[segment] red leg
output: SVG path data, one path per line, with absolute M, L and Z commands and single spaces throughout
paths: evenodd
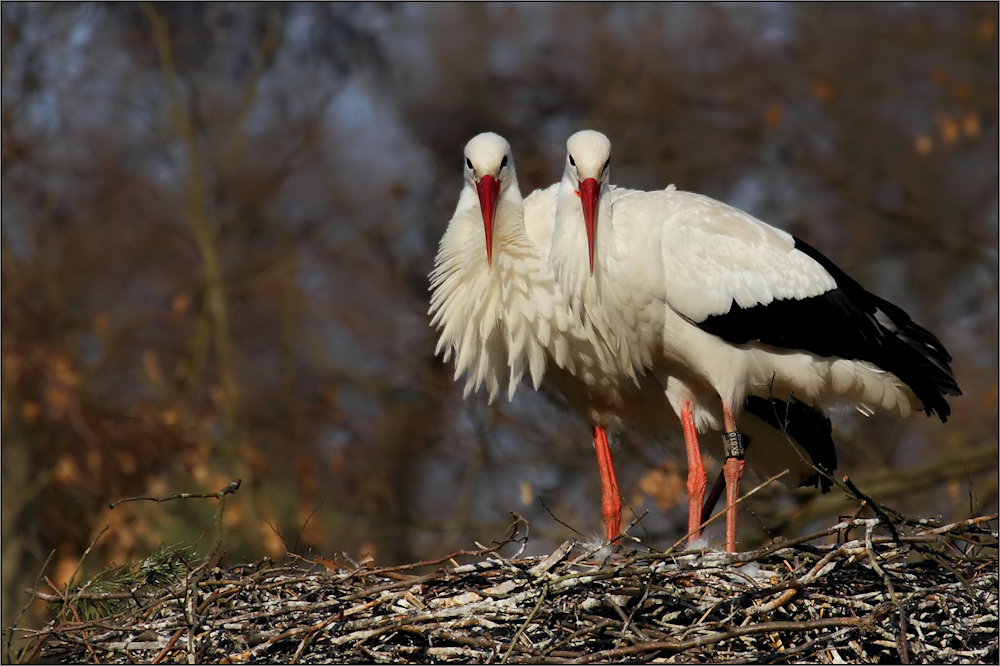
M 727 513 L 726 519 L 726 548 L 729 553 L 735 552 L 736 546 L 736 526 L 737 518 L 736 503 L 739 498 L 739 482 L 743 472 L 744 466 L 741 435 L 737 432 L 734 414 L 724 402 L 723 409 L 726 432 L 725 438 L 728 446 L 736 441 L 738 451 L 726 451 L 727 458 L 724 465 L 724 472 L 726 483 Z
M 613 466 L 605 429 L 601 426 L 592 426 L 594 443 L 602 482 L 602 514 L 606 528 L 608 541 L 615 539 L 620 533 L 621 512 L 622 504 Z
M 688 469 L 687 488 L 689 500 L 689 520 L 688 525 L 689 541 L 693 541 L 700 537 L 701 511 L 707 480 L 702 461 L 694 419 L 692 407 L 689 401 L 684 401 L 681 412 L 681 418 L 686 448 Z
M 736 457 L 725 460 L 724 471 L 726 481 L 727 516 L 726 525 L 726 546 L 727 552 L 732 553 L 736 551 L 736 526 L 737 518 L 736 503 L 739 498 L 739 481 L 742 475 L 744 466 L 744 460 Z

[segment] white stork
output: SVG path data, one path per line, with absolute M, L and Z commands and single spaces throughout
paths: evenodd
M 504 138 L 489 132 L 474 137 L 465 147 L 465 184 L 455 213 L 441 241 L 431 278 L 431 324 L 442 330 L 435 353 L 444 352 L 445 361 L 455 354 L 455 379 L 466 373 L 465 396 L 485 383 L 491 402 L 504 385 L 511 399 L 526 367 L 536 389 L 540 386 L 548 357 L 581 383 L 599 382 L 595 369 L 603 363 L 599 350 L 582 326 L 573 323 L 546 260 L 527 236 L 524 223 L 524 210 L 510 147 Z M 593 433 L 602 482 L 602 512 L 610 541 L 619 534 L 621 504 L 604 426 L 594 426 Z M 615 373 L 600 373 L 613 384 L 623 384 Z
M 443 237 L 431 277 L 431 324 L 442 330 L 436 353 L 444 351 L 445 361 L 455 354 L 455 377 L 466 374 L 465 395 L 485 383 L 492 401 L 505 384 L 511 398 L 526 367 L 537 389 L 549 359 L 547 382 L 591 423 L 602 480 L 602 512 L 609 540 L 619 536 L 621 505 L 605 429 L 629 425 L 652 433 L 677 428 L 671 412 L 663 405 L 663 386 L 650 374 L 629 377 L 612 361 L 591 327 L 572 316 L 545 258 L 551 242 L 555 218 L 556 186 L 535 193 L 522 203 L 509 144 L 492 133 L 476 136 L 465 148 L 465 184 L 455 213 Z M 786 429 L 823 468 L 834 470 L 836 462 L 828 420 L 799 403 L 773 403 L 761 400 L 746 404 L 750 414 L 743 420 L 760 453 L 773 452 L 766 460 L 797 469 L 801 483 L 816 485 L 819 479 L 812 466 L 777 454 L 790 451 L 780 430 Z M 691 504 L 688 527 L 696 528 L 701 519 L 701 499 Z M 689 391 L 679 379 L 666 377 L 667 385 L 680 394 Z M 685 429 L 696 427 L 692 419 L 684 424 Z M 823 478 L 824 492 L 830 484 Z
M 564 397 L 571 407 L 595 424 L 595 437 L 604 436 L 603 426 L 619 429 L 627 425 L 641 432 L 655 434 L 681 426 L 686 443 L 689 473 L 687 488 L 689 497 L 688 532 L 692 543 L 700 537 L 700 525 L 708 516 L 718 497 L 703 504 L 706 477 L 697 440 L 698 433 L 723 432 L 722 409 L 717 397 L 683 380 L 662 363 L 654 363 L 656 373 L 645 372 L 642 363 L 632 364 L 626 354 L 617 360 L 617 348 L 609 348 L 605 332 L 594 327 L 601 321 L 579 315 L 579 309 L 571 308 L 571 321 L 585 330 L 586 336 L 600 348 L 599 357 L 602 363 L 595 373 L 597 380 L 580 381 L 560 369 L 549 370 L 544 383 Z M 747 396 L 741 421 L 748 441 L 756 442 L 750 457 L 752 466 L 759 472 L 772 476 L 787 469 L 798 485 L 821 486 L 824 493 L 832 486 L 829 474 L 838 467 L 829 418 L 811 406 L 791 397 L 786 400 Z M 531 193 L 524 201 L 524 216 L 527 233 L 543 255 L 551 255 L 558 197 L 562 184 Z M 615 483 L 610 454 L 606 454 L 610 478 Z M 635 192 L 614 188 L 614 195 L 621 196 Z M 664 403 L 664 393 L 676 410 L 672 413 Z M 607 486 L 604 495 L 606 512 L 609 503 Z M 811 460 L 807 459 L 794 445 L 801 447 Z M 617 484 L 613 488 L 617 503 Z M 716 489 L 724 478 L 721 474 Z
M 736 503 L 745 449 L 735 421 L 747 396 L 794 398 L 819 407 L 845 401 L 867 414 L 875 407 L 907 416 L 914 409 L 946 419 L 951 411 L 944 396 L 961 394 L 949 365 L 951 357 L 936 337 L 913 322 L 903 310 L 870 293 L 805 242 L 716 200 L 670 188 L 654 192 L 616 191 L 609 185 L 610 141 L 599 132 L 587 131 L 570 136 L 564 174 L 558 193 L 550 262 L 575 319 L 589 321 L 610 347 L 627 375 L 648 367 L 677 378 L 702 401 L 709 397 L 721 404 L 727 492 L 727 551 L 735 550 Z M 692 401 L 668 387 L 667 396 L 685 423 L 691 418 Z M 690 463 L 698 448 L 696 435 L 684 428 Z M 689 488 L 696 497 L 701 493 L 689 477 Z
M 547 349 L 559 366 L 568 363 L 568 346 L 582 333 L 580 327 L 573 325 L 550 270 L 527 235 L 523 217 L 523 202 L 517 182 L 511 151 L 505 139 L 491 132 L 475 136 L 465 147 L 465 182 L 456 210 L 442 238 L 431 277 L 430 324 L 442 330 L 435 353 L 443 352 L 445 362 L 455 353 L 455 379 L 466 373 L 465 396 L 485 384 L 491 403 L 503 386 L 511 399 L 526 368 L 536 389 L 540 385 L 545 369 Z M 573 366 L 571 371 L 585 375 L 598 361 L 585 353 L 594 346 L 576 340 L 579 349 L 572 357 L 580 360 L 580 368 Z

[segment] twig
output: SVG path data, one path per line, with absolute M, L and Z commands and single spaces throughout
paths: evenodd
M 647 579 L 645 588 L 642 595 L 627 618 L 623 626 L 622 632 L 625 633 L 628 629 L 634 618 L 637 612 L 641 610 L 646 601 L 647 601 L 652 584 L 652 578 L 651 576 Z M 645 638 L 640 632 L 640 637 Z
M 928 530 L 928 534 L 943 534 L 955 531 L 962 527 L 968 527 L 988 522 L 996 521 L 1000 518 L 1000 514 L 992 514 L 990 515 L 976 517 L 965 520 L 952 523 L 934 529 Z
M 506 664 L 519 639 L 538 613 L 549 591 L 549 587 L 546 583 L 542 589 L 541 594 L 534 608 L 528 617 L 515 634 L 508 649 L 500 664 Z
M 530 532 L 530 523 L 518 513 L 514 511 L 509 511 L 515 520 L 508 528 L 507 535 L 504 544 L 517 541 L 521 543 L 520 549 L 513 555 L 513 559 L 520 557 L 527 545 Z M 519 524 L 523 524 L 525 529 L 525 533 L 523 537 L 517 538 L 521 531 L 517 528 Z
M 588 537 L 570 525 L 559 519 L 545 503 L 541 496 L 539 494 L 538 500 L 541 505 L 555 521 L 562 525 L 583 539 L 587 539 Z
M 95 537 L 82 554 L 77 566 L 66 585 L 66 589 L 71 590 L 76 578 L 80 572 L 85 560 L 92 550 L 95 544 L 108 529 L 111 524 L 106 524 Z
M 164 647 L 151 662 L 153 665 L 160 663 L 167 655 L 176 643 L 184 631 L 184 627 L 176 630 Z
M 869 496 L 858 489 L 846 474 L 843 478 L 843 482 L 855 497 L 862 500 L 872 508 L 882 523 L 889 531 L 898 542 L 899 534 L 893 522 L 888 515 L 889 509 L 883 507 Z M 898 520 L 902 518 L 900 515 L 893 512 L 896 519 Z
M 179 493 L 161 498 L 146 496 L 141 496 L 124 498 L 110 504 L 108 508 L 113 509 L 122 503 L 136 501 L 151 501 L 159 503 L 180 499 L 202 499 L 213 498 L 221 500 L 227 494 L 235 493 L 240 487 L 241 483 L 241 479 L 236 479 L 221 489 L 213 493 Z
M 637 514 L 633 511 L 633 519 L 621 532 L 615 539 L 614 541 L 620 540 L 624 538 L 632 541 L 638 544 L 643 544 L 640 539 L 631 535 L 629 533 L 633 527 L 641 522 L 644 517 L 649 514 L 649 510 L 643 510 L 642 514 Z M 644 543 L 643 545 L 651 551 L 658 552 L 655 548 Z M 646 532 L 645 527 L 643 527 L 643 531 Z
M 891 600 L 898 611 L 899 615 L 900 632 L 897 637 L 897 649 L 902 664 L 910 664 L 907 644 L 906 631 L 905 611 L 897 596 L 891 581 L 888 575 L 879 564 L 872 543 L 872 532 L 875 525 L 869 525 L 866 531 L 865 540 L 869 563 L 875 572 L 881 577 L 885 584 Z
M 320 501 L 319 503 L 312 511 L 303 523 L 296 537 L 295 541 L 293 545 L 292 551 L 297 551 L 299 540 L 304 532 L 305 529 L 309 522 L 322 506 L 324 501 Z
M 295 665 L 305 652 L 305 650 L 312 641 L 318 632 L 318 629 L 313 631 L 308 632 L 306 636 L 301 641 L 298 647 L 292 657 L 289 663 Z M 320 629 L 328 624 L 326 623 L 321 623 Z
M 97 600 L 114 600 L 129 599 L 136 600 L 137 598 L 133 592 L 107 592 L 103 593 L 89 592 L 78 592 L 72 595 L 74 599 Z M 25 588 L 25 592 L 30 595 L 48 602 L 58 602 L 64 598 L 58 595 L 45 593 L 33 588 Z

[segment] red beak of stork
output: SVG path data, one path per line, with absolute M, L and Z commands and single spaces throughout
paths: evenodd
M 588 241 L 590 272 L 593 277 L 595 251 L 596 229 L 598 202 L 600 187 L 596 180 L 591 177 L 579 182 L 579 191 Z
M 498 200 L 499 188 L 499 181 L 488 175 L 484 175 L 476 184 L 481 207 L 485 233 L 488 264 L 492 266 L 492 248 L 493 224 Z

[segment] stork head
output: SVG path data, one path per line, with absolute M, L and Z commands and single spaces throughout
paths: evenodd
M 576 184 L 576 191 L 581 201 L 588 242 L 591 275 L 593 275 L 599 204 L 600 195 L 609 187 L 609 172 L 611 144 L 606 136 L 596 131 L 586 130 L 572 135 L 567 141 L 567 158 L 564 179 Z
M 500 194 L 506 190 L 511 182 L 516 182 L 512 153 L 508 141 L 494 133 L 482 133 L 470 140 L 465 148 L 465 177 L 468 185 L 475 188 L 478 194 L 485 233 L 488 264 L 492 265 L 492 247 L 494 219 Z

